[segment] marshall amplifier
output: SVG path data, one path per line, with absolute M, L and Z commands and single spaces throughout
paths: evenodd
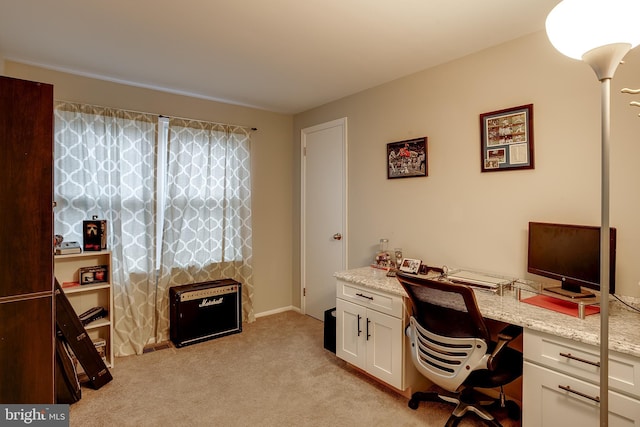
M 170 338 L 176 347 L 180 347 L 242 331 L 242 325 L 241 284 L 231 279 L 224 279 L 214 281 L 178 286 L 170 288 Z

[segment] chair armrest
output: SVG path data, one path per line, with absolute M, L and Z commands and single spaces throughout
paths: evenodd
M 409 338 L 411 343 L 412 345 L 413 343 L 413 336 L 414 338 L 413 330 L 410 324 L 406 324 L 408 325 L 405 328 L 405 336 Z
M 521 334 L 523 329 L 519 326 L 510 324 L 506 326 L 503 330 L 498 333 L 498 340 L 495 347 L 492 352 L 488 359 L 487 364 L 488 369 L 492 371 L 495 369 L 501 352 L 506 345 Z
M 519 326 L 515 325 L 509 324 L 503 330 L 499 332 L 498 337 L 499 340 L 503 340 L 510 341 L 516 338 L 522 334 L 523 328 Z

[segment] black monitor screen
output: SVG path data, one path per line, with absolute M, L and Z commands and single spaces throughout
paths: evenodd
M 529 227 L 528 254 L 528 272 L 561 281 L 563 289 L 580 293 L 580 286 L 596 290 L 600 289 L 600 227 L 530 222 Z M 615 292 L 615 264 L 616 242 L 616 228 L 610 228 L 610 294 Z

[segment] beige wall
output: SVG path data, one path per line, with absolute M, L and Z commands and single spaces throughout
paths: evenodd
M 342 117 L 348 117 L 349 143 L 349 267 L 368 265 L 381 237 L 389 237 L 391 247 L 403 247 L 405 255 L 423 259 L 431 265 L 463 266 L 532 278 L 526 274 L 526 228 L 529 220 L 597 224 L 600 216 L 600 86 L 589 66 L 566 58 L 552 48 L 543 33 L 538 33 L 357 94 L 292 117 L 279 114 L 80 77 L 8 61 L 3 64 L 5 75 L 53 83 L 56 98 L 176 116 L 255 126 L 253 150 L 254 194 L 253 198 L 255 307 L 257 314 L 300 305 L 299 258 L 299 222 L 300 129 Z M 618 228 L 617 293 L 640 297 L 640 265 L 634 257 L 640 252 L 640 192 L 636 189 L 640 176 L 637 160 L 640 156 L 640 113 L 627 105 L 634 97 L 619 94 L 620 87 L 640 87 L 640 49 L 626 56 L 626 64 L 618 69 L 612 85 L 611 223 Z M 479 114 L 529 103 L 534 104 L 535 170 L 480 173 Z M 385 151 L 387 143 L 420 136 L 429 137 L 429 178 L 386 180 Z
M 299 176 L 299 137 L 301 128 L 348 116 L 349 240 L 349 268 L 370 263 L 380 237 L 390 238 L 390 247 L 402 247 L 406 256 L 419 258 L 431 265 L 461 266 L 529 278 L 526 272 L 527 223 L 532 220 L 598 225 L 600 217 L 600 85 L 591 69 L 583 63 L 566 58 L 554 50 L 542 32 L 367 90 L 295 116 L 296 153 L 294 157 L 294 176 Z M 640 253 L 640 192 L 637 187 L 640 180 L 640 125 L 639 110 L 628 106 L 633 97 L 619 93 L 622 86 L 640 88 L 640 49 L 627 54 L 626 65 L 619 68 L 612 85 L 611 224 L 618 228 L 617 294 L 640 296 L 640 262 L 636 259 Z M 530 103 L 534 105 L 535 169 L 492 173 L 480 173 L 480 114 Z M 429 177 L 388 180 L 386 176 L 386 143 L 422 136 L 428 136 Z M 299 205 L 299 185 L 295 191 L 294 208 Z M 299 298 L 299 291 L 294 286 L 294 302 Z
M 252 136 L 253 212 L 254 307 L 257 314 L 292 306 L 291 254 L 292 250 L 292 199 L 291 195 L 292 181 L 292 116 L 242 107 L 97 80 L 7 61 L 4 64 L 4 74 L 13 77 L 54 84 L 54 95 L 56 99 L 79 102 L 180 117 L 251 126 L 259 128 Z

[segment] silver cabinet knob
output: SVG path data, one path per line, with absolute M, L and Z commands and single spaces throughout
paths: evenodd
M 333 235 L 333 239 L 336 240 L 340 240 L 342 239 L 342 235 L 339 233 L 337 233 Z

